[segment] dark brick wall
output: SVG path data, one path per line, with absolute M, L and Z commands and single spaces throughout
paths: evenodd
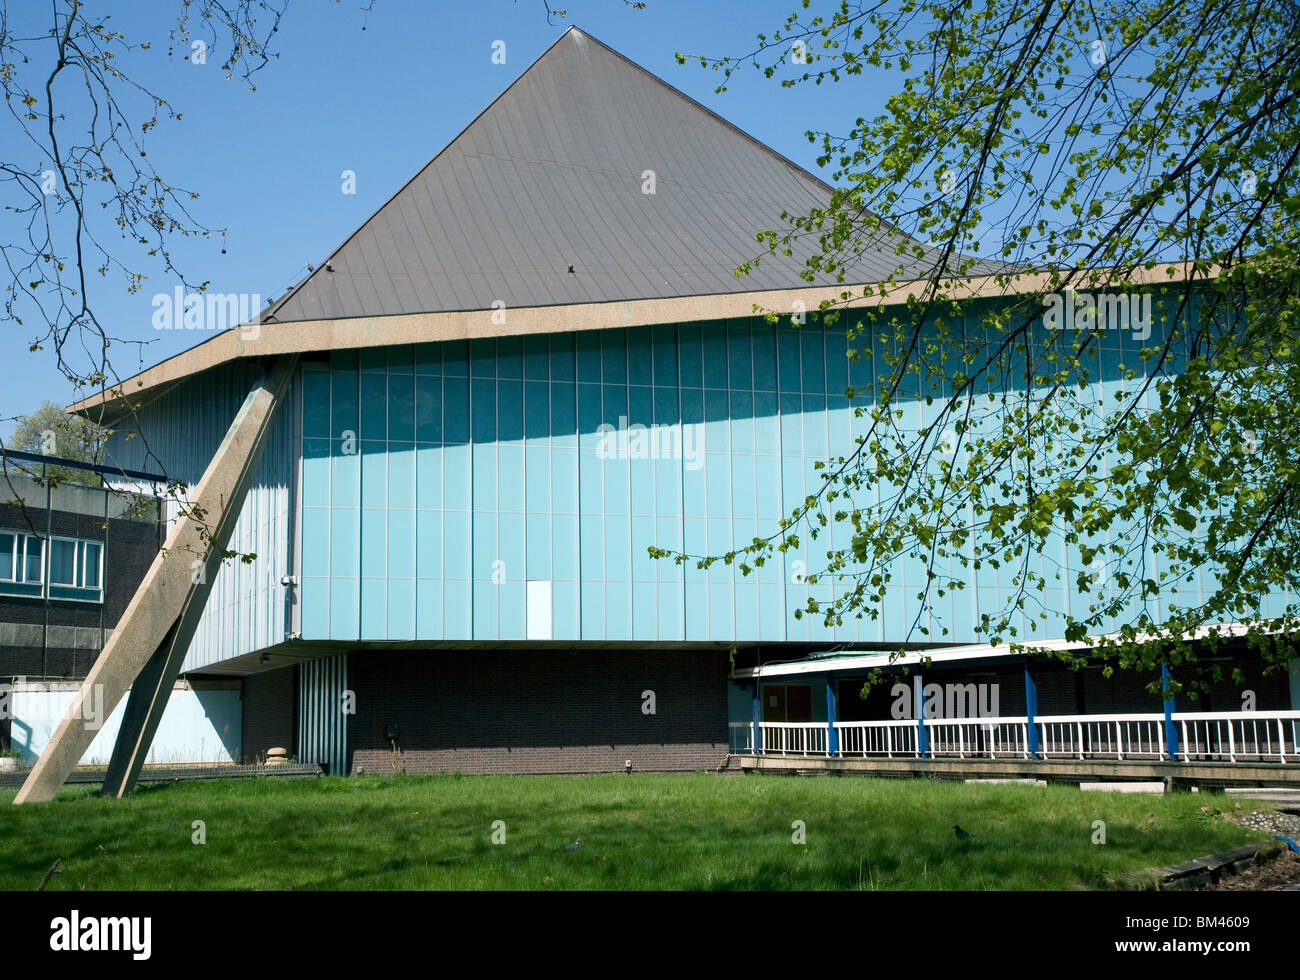
M 839 718 L 843 721 L 869 721 L 892 720 L 896 698 L 894 686 L 901 683 L 907 686 L 909 712 L 912 711 L 912 694 L 915 676 L 919 668 L 924 687 L 938 683 L 943 689 L 942 702 L 944 711 L 948 710 L 947 684 L 977 685 L 977 699 L 974 704 L 975 711 L 992 702 L 995 689 L 999 716 L 1016 716 L 1025 714 L 1025 690 L 1023 668 L 1018 665 L 1003 666 L 967 665 L 943 666 L 933 664 L 928 667 L 912 667 L 909 674 L 903 675 L 900 669 L 888 673 L 884 679 L 874 686 L 865 700 L 859 695 L 866 678 L 851 678 L 839 683 Z M 957 704 L 959 712 L 972 709 L 963 695 Z M 978 690 L 979 685 L 987 685 L 983 692 Z
M 1037 714 L 1042 716 L 1079 714 L 1077 687 L 1079 677 L 1075 671 L 1039 665 L 1033 668 L 1037 697 Z
M 243 678 L 242 695 L 242 754 L 244 762 L 254 763 L 271 747 L 284 747 L 292 757 L 297 755 L 297 667 L 288 667 L 250 675 Z
M 53 648 L 43 651 L 40 646 L 0 646 L 0 677 L 24 676 L 30 678 L 40 678 L 77 680 L 84 679 L 98 656 L 98 650 Z
M 1149 693 L 1145 688 L 1159 673 L 1139 673 L 1129 670 L 1116 669 L 1110 678 L 1103 677 L 1100 669 L 1090 668 L 1083 671 L 1083 710 L 1091 714 L 1140 713 L 1162 712 L 1163 703 L 1159 695 Z
M 408 772 L 525 773 L 578 773 L 622 770 L 627 759 L 636 771 L 688 771 L 717 768 L 727 754 L 726 653 L 714 651 L 650 652 L 645 651 L 563 652 L 518 650 L 510 651 L 359 651 L 350 656 L 348 683 L 357 696 L 357 714 L 350 718 L 351 771 L 393 772 L 395 763 L 386 735 L 389 725 L 398 725 L 399 767 Z M 642 691 L 655 691 L 656 714 L 642 714 Z
M 1263 663 L 1241 659 L 1220 664 L 1221 678 L 1216 682 L 1208 672 L 1202 679 L 1212 685 L 1208 694 L 1203 693 L 1194 701 L 1185 692 L 1176 699 L 1177 710 L 1196 711 L 1242 711 L 1244 691 L 1253 691 L 1255 696 L 1255 709 L 1262 711 L 1291 710 L 1289 677 L 1284 667 L 1265 676 Z M 1174 676 L 1189 685 L 1196 675 L 1195 670 L 1185 665 L 1174 669 Z M 1239 668 L 1243 675 L 1242 683 L 1233 683 L 1232 674 L 1233 667 Z
M 112 629 L 126 608 L 161 544 L 160 528 L 154 522 L 109 518 L 106 529 L 103 517 L 54 510 L 49 517 L 51 534 L 105 542 L 104 561 L 104 600 L 102 604 L 53 599 L 0 595 L 0 622 L 42 626 L 46 621 L 48 603 L 48 625 Z M 84 678 L 97 657 L 98 650 L 51 647 L 43 650 L 40 644 L 24 646 L 0 646 L 0 676 L 24 675 L 74 679 Z M 40 537 L 46 533 L 46 511 L 29 506 L 24 510 L 11 504 L 0 505 L 0 527 L 32 532 L 33 526 Z
M 156 524 L 110 519 L 105 547 L 105 594 L 104 611 L 109 626 L 115 625 L 126 609 L 163 543 L 162 529 Z

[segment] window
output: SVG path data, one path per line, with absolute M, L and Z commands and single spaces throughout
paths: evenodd
M 51 551 L 49 577 L 51 585 L 61 585 L 76 586 L 76 542 L 60 539 L 56 539 L 51 541 Z
M 9 594 L 36 596 L 42 595 L 42 573 L 44 562 L 44 542 L 35 536 L 12 531 L 0 532 L 0 589 Z
M 88 601 L 100 601 L 102 597 L 100 584 L 101 580 L 102 543 L 75 539 L 53 538 L 50 545 L 49 579 L 48 588 L 50 598 L 78 599 Z
M 101 589 L 101 578 L 103 545 L 98 542 L 83 542 L 83 583 L 85 588 L 99 590 Z
M 98 602 L 102 601 L 102 570 L 103 542 L 64 538 L 51 538 L 48 549 L 44 540 L 33 535 L 15 531 L 0 531 L 0 594 L 54 598 Z

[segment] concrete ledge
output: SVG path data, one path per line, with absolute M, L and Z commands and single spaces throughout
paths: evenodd
M 218 766 L 162 767 L 143 770 L 138 778 L 139 783 L 160 783 L 184 780 L 204 780 L 250 778 L 269 776 L 284 778 L 317 778 L 323 775 L 322 767 L 314 764 L 286 763 L 272 766 L 240 765 Z M 78 770 L 69 775 L 65 784 L 102 784 L 106 775 L 106 769 Z M 0 774 L 0 788 L 16 787 L 21 786 L 29 770 L 24 769 L 16 772 Z
M 1237 874 L 1252 866 L 1275 860 L 1285 848 L 1279 841 L 1270 841 L 1257 845 L 1245 845 L 1230 851 L 1205 856 L 1175 866 L 1151 868 L 1141 872 L 1123 876 L 1114 882 L 1114 887 L 1119 890 L 1142 891 L 1181 891 L 1216 883 Z
M 113 629 L 101 630 L 97 627 L 87 627 L 52 624 L 47 628 L 39 624 L 0 623 L 0 647 L 29 648 L 41 648 L 47 639 L 50 649 L 92 651 L 101 649 L 101 636 L 105 644 L 113 634 Z
M 764 772 L 788 773 L 820 771 L 890 778 L 993 779 L 1039 780 L 1078 784 L 1086 782 L 1163 782 L 1172 788 L 1196 786 L 1211 788 L 1234 786 L 1261 787 L 1267 786 L 1300 787 L 1300 767 L 1292 764 L 1089 760 L 975 759 L 939 758 L 826 758 L 767 755 L 741 755 L 740 764 L 745 773 Z

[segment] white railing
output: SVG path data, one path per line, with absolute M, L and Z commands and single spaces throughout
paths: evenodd
M 1068 715 L 1037 718 L 1040 752 L 1044 758 L 1103 758 L 1145 760 L 1160 759 L 1166 756 L 1164 715 L 1158 713 L 1113 715 Z
M 1300 762 L 1300 711 L 1267 711 L 1259 712 L 1174 712 L 1172 718 L 1178 743 L 1178 761 L 1262 761 L 1283 764 Z M 1158 713 L 1137 714 L 1039 716 L 1034 721 L 1041 759 L 1078 759 L 1153 760 L 1169 758 L 1164 714 Z M 927 757 L 990 758 L 1030 758 L 1030 724 L 1026 717 L 992 718 L 928 719 L 924 722 Z M 835 722 L 834 727 L 838 757 L 920 757 L 921 753 L 917 720 Z M 760 754 L 829 756 L 829 726 L 824 722 L 800 723 L 759 722 Z M 752 722 L 730 722 L 731 751 L 749 753 L 754 752 Z
M 995 758 L 1029 758 L 1028 718 L 1007 717 L 980 719 L 933 719 L 925 722 L 930 756 L 984 757 Z
M 835 728 L 838 736 L 839 754 L 843 756 L 870 755 L 915 757 L 919 756 L 916 721 L 865 721 L 836 723 Z
M 779 723 L 759 722 L 762 754 L 770 754 L 827 755 L 828 726 L 825 722 L 815 723 Z
M 1174 713 L 1173 718 L 1179 730 L 1179 755 L 1189 760 L 1216 759 L 1281 762 L 1300 761 L 1300 711 L 1279 711 L 1275 712 L 1236 712 Z

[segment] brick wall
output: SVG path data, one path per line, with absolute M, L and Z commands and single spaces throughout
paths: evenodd
M 284 747 L 292 757 L 297 755 L 296 734 L 298 725 L 297 712 L 297 667 L 288 667 L 249 675 L 243 678 L 242 699 L 242 755 L 245 762 L 254 763 L 271 747 Z
M 34 642 L 0 642 L 0 676 L 25 676 L 76 679 L 84 678 L 99 654 L 100 629 L 111 630 L 126 608 L 161 545 L 160 528 L 152 521 L 109 518 L 106 526 L 103 516 L 55 510 L 49 514 L 49 528 L 52 535 L 105 542 L 103 574 L 104 602 L 92 603 L 52 598 L 0 595 L 0 623 L 42 628 Z M 0 505 L 0 527 L 45 535 L 46 510 L 30 507 L 25 511 L 13 505 Z M 76 646 L 59 640 L 68 633 L 62 627 L 76 627 L 83 631 Z M 47 645 L 40 642 L 47 617 L 51 631 Z
M 1079 713 L 1078 698 L 1079 675 L 1074 671 L 1056 665 L 1037 663 L 1033 668 L 1037 698 L 1037 712 L 1039 716 L 1069 715 Z
M 347 681 L 357 697 L 357 714 L 350 719 L 351 772 L 393 772 L 395 759 L 386 736 L 390 725 L 398 726 L 398 767 L 407 772 L 526 773 L 576 773 L 623 770 L 626 759 L 632 761 L 634 771 L 688 771 L 717 768 L 727 754 L 726 653 L 714 651 L 651 652 L 641 651 L 560 652 L 517 650 L 509 651 L 362 651 L 351 654 Z M 656 714 L 643 714 L 641 694 L 654 690 Z

